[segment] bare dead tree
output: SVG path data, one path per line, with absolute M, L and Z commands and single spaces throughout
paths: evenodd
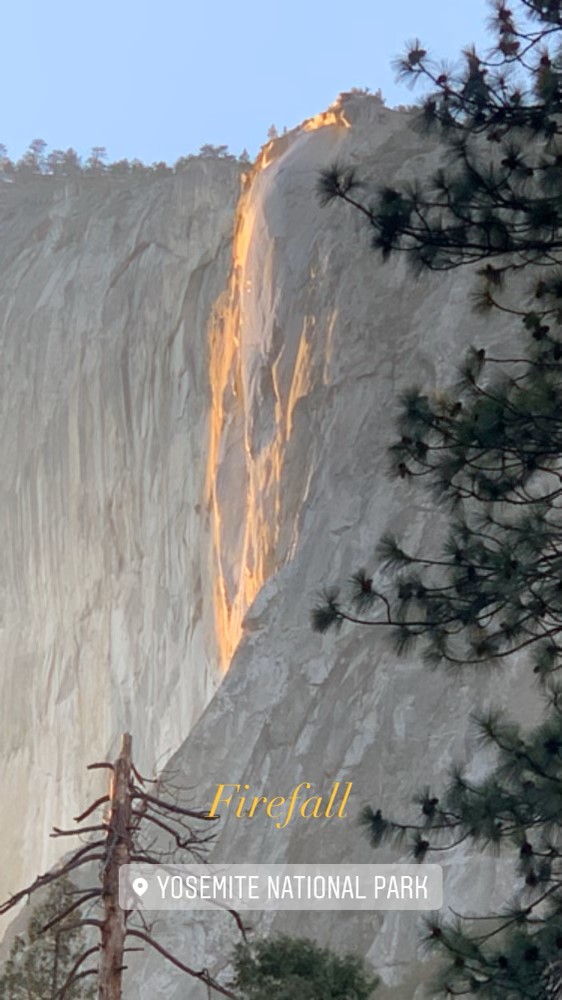
M 216 822 L 217 817 L 211 817 L 203 810 L 188 809 L 169 799 L 146 791 L 149 780 L 140 775 L 132 760 L 132 736 L 123 733 L 119 755 L 113 763 L 105 761 L 92 764 L 88 768 L 110 770 L 109 792 L 95 800 L 75 820 L 78 828 L 69 830 L 55 827 L 51 835 L 57 838 L 86 835 L 91 838 L 55 869 L 37 877 L 34 882 L 16 893 L 0 905 L 0 915 L 6 914 L 26 898 L 80 868 L 98 863 L 100 885 L 76 890 L 76 899 L 53 917 L 40 931 L 48 931 L 76 912 L 76 921 L 64 923 L 61 933 L 82 928 L 93 928 L 97 935 L 97 943 L 87 945 L 75 961 L 62 986 L 53 993 L 54 1000 L 65 1000 L 76 985 L 89 977 L 97 977 L 98 1000 L 121 1000 L 126 954 L 144 949 L 127 945 L 130 938 L 147 945 L 180 970 L 205 984 L 209 990 L 233 999 L 234 994 L 215 979 L 206 968 L 198 969 L 190 967 L 161 945 L 152 935 L 152 929 L 140 913 L 141 927 L 129 922 L 133 912 L 122 909 L 119 903 L 119 871 L 122 865 L 133 863 L 159 864 L 176 861 L 186 853 L 203 862 L 207 846 L 214 838 L 193 824 Z M 228 909 L 244 938 L 247 930 L 237 912 Z M 164 849 L 157 846 L 157 838 L 166 835 L 169 845 Z M 102 809 L 103 813 L 99 822 L 84 823 Z

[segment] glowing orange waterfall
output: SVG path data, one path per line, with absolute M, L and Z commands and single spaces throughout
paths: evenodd
M 206 502 L 211 522 L 214 615 L 222 668 L 226 670 L 242 634 L 243 617 L 266 581 L 287 557 L 286 542 L 279 544 L 281 514 L 281 482 L 286 446 L 292 432 L 293 411 L 298 399 L 309 391 L 314 377 L 311 345 L 314 338 L 314 316 L 305 315 L 292 370 L 283 372 L 283 389 L 278 384 L 277 357 L 268 332 L 275 320 L 264 303 L 273 299 L 276 278 L 273 245 L 264 211 L 265 193 L 271 195 L 271 175 L 267 172 L 301 134 L 328 126 L 350 127 L 338 102 L 329 110 L 264 146 L 250 172 L 244 176 L 243 191 L 238 205 L 233 244 L 233 257 L 228 289 L 216 304 L 209 334 L 209 362 L 211 401 L 210 429 L 206 489 Z M 267 375 L 272 431 L 266 443 L 252 444 L 261 413 L 256 418 L 256 372 L 261 364 Z

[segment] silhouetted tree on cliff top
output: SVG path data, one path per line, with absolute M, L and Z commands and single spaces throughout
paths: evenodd
M 484 781 L 471 782 L 459 769 L 439 796 L 427 788 L 419 793 L 420 819 L 412 824 L 389 821 L 376 806 L 362 816 L 374 845 L 388 838 L 409 839 L 414 857 L 425 860 L 466 840 L 495 847 L 508 843 L 518 854 L 517 897 L 501 913 L 455 923 L 428 922 L 427 941 L 445 957 L 436 986 L 437 995 L 540 1000 L 562 996 L 562 601 L 562 60 L 562 3 L 558 0 L 497 1 L 494 8 L 495 47 L 487 59 L 467 49 L 460 74 L 435 65 L 417 40 L 397 66 L 406 79 L 430 81 L 434 92 L 422 103 L 421 125 L 438 136 L 449 154 L 433 177 L 396 188 L 387 186 L 370 195 L 355 170 L 335 166 L 323 173 L 318 186 L 322 201 L 341 199 L 363 214 L 383 259 L 396 252 L 406 253 L 418 269 L 445 270 L 475 263 L 478 268 L 477 308 L 512 318 L 514 333 L 503 350 L 491 353 L 478 344 L 469 351 L 454 389 L 433 396 L 418 387 L 403 394 L 398 440 L 390 452 L 397 477 L 424 479 L 449 518 L 449 534 L 441 548 L 413 554 L 395 538 L 385 537 L 371 566 L 354 573 L 347 594 L 329 589 L 313 612 L 313 625 L 320 633 L 350 620 L 376 629 L 389 628 L 399 653 L 418 642 L 429 667 L 487 669 L 517 654 L 531 664 L 547 703 L 544 723 L 527 733 L 492 711 L 477 721 L 483 741 L 496 749 L 497 765 Z
M 93 146 L 89 156 L 84 164 L 75 149 L 46 151 L 47 145 L 43 140 L 37 139 L 32 141 L 26 153 L 16 162 L 10 159 L 6 146 L 0 143 L 0 181 L 19 182 L 33 181 L 39 178 L 55 178 L 98 177 L 105 175 L 112 177 L 140 177 L 161 176 L 180 172 L 193 161 L 202 158 L 215 158 L 245 163 L 250 161 L 246 150 L 238 157 L 229 153 L 227 145 L 203 145 L 198 154 L 191 154 L 179 158 L 173 167 L 162 161 L 155 161 L 150 166 L 137 159 L 130 160 L 124 159 L 107 163 L 107 153 L 104 146 Z

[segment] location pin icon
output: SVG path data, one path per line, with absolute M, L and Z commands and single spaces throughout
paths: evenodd
M 148 884 L 147 880 L 141 877 L 137 877 L 132 883 L 132 887 L 134 891 L 137 895 L 142 897 L 148 888 Z

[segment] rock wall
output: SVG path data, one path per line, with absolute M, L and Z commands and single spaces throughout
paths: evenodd
M 222 862 L 398 860 L 393 852 L 374 854 L 355 824 L 360 805 L 378 800 L 394 815 L 408 815 L 413 791 L 443 778 L 454 755 L 483 768 L 465 720 L 480 703 L 507 703 L 505 675 L 448 680 L 426 671 L 414 656 L 397 661 L 379 631 L 348 631 L 322 638 L 310 632 L 308 611 L 321 584 L 340 581 L 361 564 L 375 569 L 374 544 L 386 528 L 405 533 L 413 549 L 438 532 L 440 519 L 426 493 L 398 486 L 386 473 L 398 392 L 416 381 L 430 387 L 451 381 L 465 345 L 491 336 L 467 306 L 472 277 L 464 272 L 413 281 L 400 257 L 383 267 L 369 251 L 369 236 L 360 217 L 336 203 L 322 210 L 313 194 L 319 169 L 337 160 L 355 165 L 373 181 L 386 181 L 429 170 L 440 154 L 413 131 L 407 115 L 384 109 L 376 99 L 351 96 L 264 149 L 236 202 L 239 171 L 233 164 L 196 162 L 185 174 L 131 189 L 98 185 L 30 195 L 21 212 L 15 191 L 0 193 L 4 226 L 1 306 L 4 367 L 2 540 L 5 608 L 1 741 L 8 764 L 2 792 L 14 804 L 0 840 L 10 862 L 9 890 L 48 859 L 44 849 L 47 824 L 70 817 L 88 797 L 83 765 L 108 753 L 122 728 L 131 728 L 141 768 L 176 746 L 167 774 L 201 806 L 211 803 L 218 782 L 247 783 L 254 794 L 283 795 L 305 779 L 322 791 L 338 779 L 354 782 L 348 820 L 296 820 L 279 832 L 267 818 L 224 818 L 212 857 Z M 421 999 L 426 967 L 419 968 L 416 914 L 325 914 L 279 914 L 273 926 L 367 954 L 384 979 L 380 998 Z M 229 925 L 173 915 L 158 920 L 159 938 L 192 964 L 223 972 L 235 933 Z M 466 855 L 446 865 L 446 900 L 464 911 L 485 908 L 502 886 L 502 870 L 494 860 Z M 207 992 L 150 954 L 128 974 L 126 997 L 205 1000 Z M 527 713 L 528 689 L 514 667 L 509 705 L 520 716 Z
M 429 171 L 440 154 L 411 129 L 407 116 L 382 108 L 375 100 L 350 97 L 303 129 L 264 150 L 240 200 L 229 291 L 211 329 L 214 430 L 212 490 L 219 615 L 226 649 L 236 649 L 221 688 L 169 766 L 175 783 L 197 789 L 191 804 L 212 802 L 218 783 L 249 784 L 249 795 L 286 795 L 301 780 L 328 791 L 336 779 L 354 782 L 347 820 L 297 819 L 281 831 L 264 815 L 238 819 L 225 809 L 211 859 L 218 862 L 362 862 L 408 860 L 389 849 L 374 852 L 356 825 L 362 805 L 377 803 L 396 818 L 412 816 L 411 798 L 423 786 L 444 781 L 453 760 L 470 761 L 474 775 L 487 765 L 466 722 L 473 711 L 491 701 L 529 719 L 533 700 L 520 668 L 499 675 L 448 677 L 427 671 L 414 654 L 397 660 L 380 631 L 344 629 L 338 636 L 311 634 L 308 613 L 321 584 L 342 582 L 360 565 L 376 572 L 375 545 L 385 529 L 396 531 L 417 551 L 438 534 L 443 518 L 424 489 L 405 487 L 388 476 L 388 452 L 399 391 L 418 382 L 430 387 L 451 383 L 468 343 L 490 343 L 490 329 L 469 310 L 473 276 L 466 272 L 414 279 L 401 257 L 383 266 L 369 250 L 369 236 L 359 215 L 338 204 L 322 209 L 313 194 L 319 169 L 335 161 L 352 164 L 375 183 Z M 421 1000 L 430 970 L 422 961 L 417 913 L 251 915 L 254 927 L 308 934 L 338 949 L 359 950 L 373 962 L 382 978 L 381 1000 Z M 159 914 L 159 938 L 193 964 L 228 976 L 227 957 L 238 932 L 227 921 Z M 481 912 L 506 892 L 506 872 L 495 858 L 463 852 L 444 859 L 446 904 L 464 912 Z M 127 996 L 204 1000 L 205 990 L 151 957 L 130 977 Z M 506 336 L 494 325 L 496 339 Z
M 0 447 L 1 456 L 0 573 L 1 620 L 0 643 L 0 801 L 10 804 L 1 817 L 0 897 L 6 896 L 52 861 L 61 848 L 47 837 L 53 824 L 67 825 L 100 786 L 84 772 L 87 764 L 115 751 L 120 731 L 133 728 L 138 764 L 149 772 L 182 742 L 218 684 L 222 671 L 209 589 L 211 541 L 205 507 L 210 402 L 207 327 L 214 303 L 225 286 L 230 265 L 234 209 L 239 194 L 240 166 L 233 162 L 196 160 L 179 176 L 133 181 L 87 178 L 66 184 L 45 178 L 18 188 L 3 185 L 0 191 Z

